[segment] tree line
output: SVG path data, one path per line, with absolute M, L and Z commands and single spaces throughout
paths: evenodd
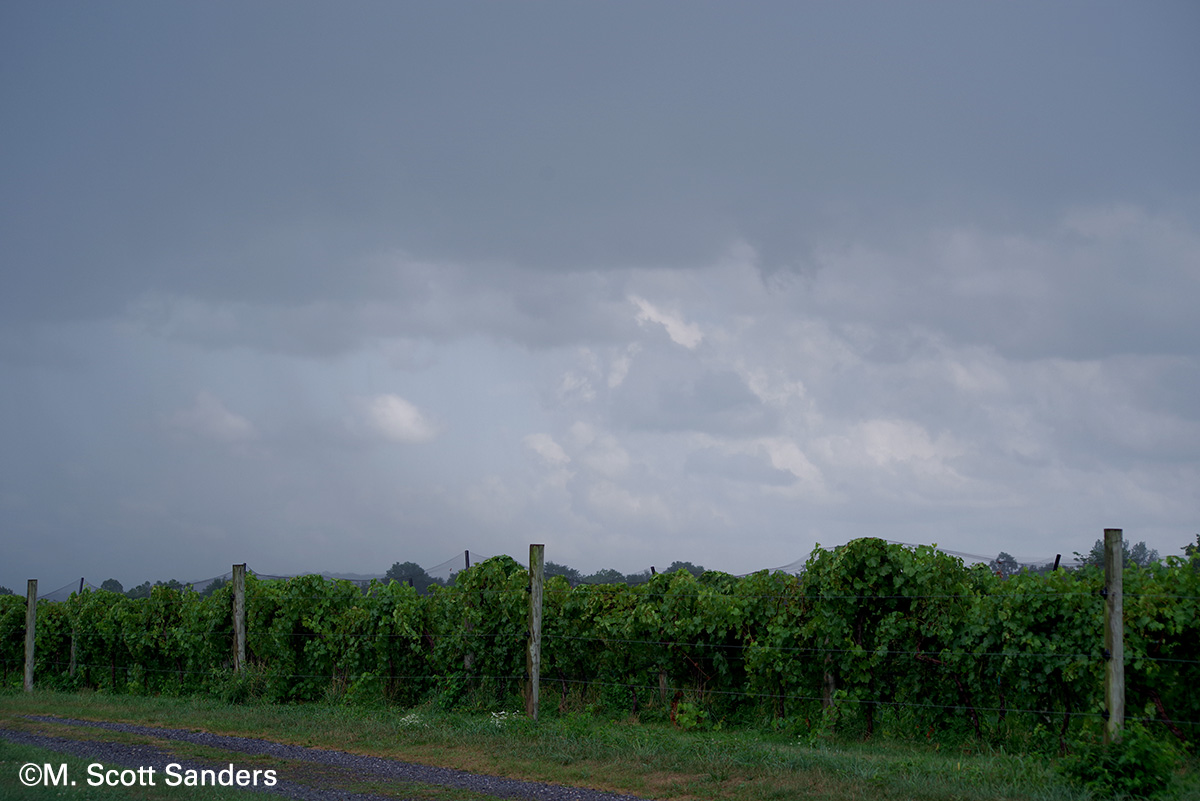
M 114 578 L 108 578 L 100 585 L 100 589 L 122 595 L 134 600 L 151 597 L 154 587 L 161 587 L 180 591 L 191 588 L 191 584 L 185 584 L 175 579 L 171 579 L 165 582 L 159 580 L 152 584 L 149 580 L 126 591 L 121 582 Z M 209 597 L 228 582 L 222 578 L 216 578 L 199 592 L 200 597 Z M 15 595 L 14 591 L 4 586 L 0 586 L 0 596 L 7 595 Z
M 1022 565 L 1011 555 L 1001 550 L 997 558 L 988 563 L 988 567 L 995 573 L 1006 578 L 1025 571 L 1037 574 L 1052 572 L 1056 567 L 1048 563 L 1043 565 L 1031 566 Z M 1123 560 L 1123 567 L 1147 567 L 1162 561 L 1158 551 L 1149 547 L 1143 540 L 1131 547 L 1127 540 L 1122 540 Z M 1089 566 L 1103 567 L 1105 562 L 1105 550 L 1103 540 L 1098 538 L 1091 549 L 1086 553 L 1074 552 L 1079 567 Z M 1189 544 L 1180 549 L 1189 557 L 1195 552 L 1197 545 Z M 1200 533 L 1196 541 L 1200 544 Z
M 562 576 L 572 586 L 583 584 L 624 584 L 635 586 L 647 582 L 658 572 L 673 573 L 681 569 L 698 578 L 707 569 L 687 561 L 674 561 L 663 571 L 658 571 L 653 567 L 647 570 L 626 574 L 611 568 L 602 569 L 586 575 L 575 568 L 549 561 L 544 566 L 544 577 Z M 426 570 L 414 562 L 395 562 L 386 572 L 385 579 L 410 585 L 423 595 L 432 586 L 448 587 L 454 584 L 455 572 L 447 580 L 430 576 Z M 154 582 L 146 581 L 128 590 L 116 578 L 109 578 L 100 585 L 101 589 L 121 594 L 133 599 L 150 597 L 153 587 L 160 586 L 180 590 L 188 586 L 175 579 Z M 1161 561 L 1160 553 L 1141 541 L 1132 546 L 1123 539 L 1124 567 L 1147 567 Z M 1024 571 L 1035 573 L 1045 573 L 1053 570 L 1050 564 L 1034 567 L 1022 566 L 1012 555 L 1002 551 L 988 566 L 992 571 L 1006 578 Z M 1088 553 L 1073 552 L 1081 566 L 1088 565 L 1102 567 L 1104 563 L 1104 547 L 1102 539 L 1097 539 Z M 226 584 L 226 579 L 216 578 L 199 592 L 201 597 L 207 597 Z M 1200 534 L 1196 534 L 1196 543 L 1189 543 L 1180 549 L 1189 557 L 1200 550 Z M 13 595 L 13 590 L 0 585 L 0 595 Z
M 569 566 L 547 561 L 544 565 L 544 578 L 563 577 L 571 587 L 583 584 L 623 584 L 634 586 L 646 583 L 658 572 L 655 567 L 628 575 L 612 568 L 602 569 L 586 575 L 577 569 Z M 452 573 L 448 580 L 432 577 L 419 564 L 409 561 L 403 563 L 395 562 L 385 575 L 385 579 L 405 583 L 424 595 L 432 586 L 452 586 L 457 574 Z M 706 572 L 705 568 L 686 561 L 676 560 L 663 572 L 672 573 L 683 569 L 697 578 Z

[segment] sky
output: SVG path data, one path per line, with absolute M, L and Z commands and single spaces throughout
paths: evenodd
M 862 535 L 1032 561 L 1087 551 L 1107 526 L 1172 555 L 1200 530 L 1200 6 L 1190 2 L 632 3 L 57 2 L 0 4 L 0 584 L 22 593 L 29 577 L 47 591 L 74 581 L 200 580 L 244 561 L 259 573 L 382 572 L 395 562 L 442 563 L 463 551 L 527 559 L 529 543 L 545 543 L 545 559 L 580 569 L 632 572 L 681 560 L 737 574 L 781 566 Z

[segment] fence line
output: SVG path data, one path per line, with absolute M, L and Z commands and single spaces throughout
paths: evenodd
M 1081 590 L 1076 592 L 1066 591 L 921 594 L 809 594 L 787 593 L 749 594 L 734 593 L 736 598 L 751 600 L 778 600 L 801 601 L 850 600 L 864 601 L 969 599 L 977 601 L 987 598 L 1048 597 L 1057 598 L 1094 595 L 1095 591 Z M 615 593 L 635 588 L 640 597 L 709 598 L 722 589 L 714 586 L 710 592 L 676 592 L 668 588 L 650 588 L 652 578 L 638 584 L 576 582 L 566 591 L 548 586 L 544 591 L 549 598 L 572 592 L 580 587 L 612 588 Z M 317 573 L 289 575 L 263 574 L 247 570 L 258 581 L 288 581 L 316 576 L 330 582 L 345 581 L 362 591 L 398 582 L 393 579 L 387 579 L 386 574 L 344 574 Z M 227 582 L 231 579 L 232 571 L 219 576 L 190 582 L 180 582 L 178 587 L 184 591 L 194 591 L 197 586 L 205 587 L 218 580 Z M 1200 600 L 1200 595 L 1186 595 L 1155 593 L 1125 593 L 1124 598 L 1166 598 L 1180 600 Z M 50 592 L 39 594 L 38 600 L 57 601 L 51 597 L 76 587 L 78 582 L 72 581 Z M 504 593 L 504 589 L 482 589 L 473 591 L 487 596 Z M 771 569 L 766 572 L 800 578 L 797 574 L 780 569 Z M 722 574 L 733 578 L 747 578 L 758 573 L 739 574 Z M 323 600 L 327 596 L 302 596 L 300 600 Z M 102 591 L 98 587 L 84 580 L 84 586 L 91 591 Z M 430 570 L 456 562 L 460 557 L 456 556 Z M 943 553 L 961 555 L 953 551 L 938 550 Z M 658 573 L 659 577 L 675 574 Z M 157 586 L 168 586 L 161 582 Z
M 963 704 L 938 704 L 919 702 L 889 700 L 885 698 L 855 698 L 846 696 L 837 699 L 837 703 L 905 708 L 949 710 L 959 712 L 973 710 L 978 713 L 1022 714 L 1102 719 L 1106 718 L 1105 712 L 1074 711 L 1067 709 L 1029 709 L 1009 707 L 988 707 Z M 394 680 L 446 681 L 450 680 L 520 682 L 526 679 L 527 675 L 467 674 L 455 673 L 433 674 L 389 674 L 381 677 L 374 674 L 350 673 L 341 678 L 352 682 L 367 675 Z M 774 701 L 783 700 L 818 702 L 825 700 L 823 696 L 786 693 L 770 693 L 751 691 L 708 689 L 702 695 L 720 695 L 738 698 L 755 698 Z M 661 693 L 664 689 L 663 685 L 655 685 L 550 676 L 543 676 L 551 683 L 644 690 L 651 696 Z M 213 675 L 211 670 L 198 670 L 139 667 L 135 669 L 143 672 L 176 675 Z M 289 679 L 321 679 L 340 678 L 335 674 L 271 673 L 271 677 Z M 668 694 L 696 692 L 695 688 L 679 685 L 668 685 L 665 689 Z M 110 670 L 111 664 L 82 663 L 78 667 Z M 1127 717 L 1128 722 L 1161 723 L 1162 719 Z M 1200 721 L 1184 721 L 1171 719 L 1171 723 L 1178 726 L 1200 726 Z M 53 661 L 49 663 L 62 667 L 66 662 Z M 122 671 L 131 672 L 136 668 L 122 667 Z
M 443 581 L 447 580 L 460 571 L 452 569 L 454 565 L 463 564 L 464 555 L 468 555 L 467 561 L 472 565 L 493 557 L 477 551 L 464 551 L 424 570 L 429 577 Z M 318 573 L 272 574 L 253 572 L 258 578 L 271 580 L 288 579 L 309 575 L 318 575 L 331 580 L 344 580 L 360 584 L 370 581 L 383 581 L 387 573 L 373 573 L 357 574 L 324 572 Z M 932 546 L 886 540 L 890 544 L 913 548 L 928 548 L 936 552 L 960 558 L 967 565 L 994 564 L 999 557 L 964 552 Z M 784 565 L 738 574 L 725 574 L 735 578 L 743 578 L 760 572 L 781 573 L 797 576 L 803 573 L 808 557 L 803 557 Z M 1017 560 L 1014 556 L 1013 564 L 1022 569 L 1041 569 L 1056 562 L 1056 557 L 1023 558 Z M 218 580 L 229 580 L 231 574 L 227 572 L 217 576 L 192 581 L 180 582 L 181 586 L 202 588 Z M 1077 569 L 1088 563 L 1072 558 L 1062 559 L 1059 554 L 1060 567 L 1067 570 Z M 52 596 L 74 587 L 76 582 L 72 581 L 57 589 L 40 595 L 39 600 L 43 598 L 50 600 Z M 652 565 L 642 570 L 623 575 L 652 578 L 656 573 Z M 571 586 L 608 586 L 601 582 L 590 582 L 581 579 Z M 90 589 L 97 590 L 95 585 L 86 583 Z M 641 586 L 639 582 L 628 586 Z
M 1065 715 L 1064 721 L 1076 717 L 1099 717 L 1105 713 L 1070 711 L 1096 698 L 1079 684 L 1080 677 L 1095 671 L 1097 663 L 1107 659 L 1107 651 L 1098 644 L 1096 650 L 1079 651 L 1077 646 L 1086 644 L 1086 639 L 1074 644 L 1076 649 L 1066 652 L 1038 650 L 943 650 L 934 648 L 900 649 L 895 648 L 790 646 L 753 638 L 747 627 L 751 621 L 812 619 L 809 614 L 820 616 L 825 608 L 866 609 L 882 604 L 900 608 L 893 611 L 912 610 L 917 602 L 933 601 L 914 608 L 929 610 L 958 608 L 956 602 L 964 601 L 976 606 L 991 598 L 1002 604 L 1013 604 L 1032 599 L 1053 599 L 1063 604 L 1042 614 L 1050 622 L 1060 615 L 1086 616 L 1105 603 L 1095 586 L 1076 591 L 1061 579 L 1056 584 L 1067 584 L 1068 590 L 1025 590 L 973 591 L 958 593 L 894 594 L 845 594 L 818 592 L 742 593 L 721 579 L 718 583 L 663 586 L 676 583 L 674 578 L 660 579 L 653 586 L 623 584 L 579 586 L 571 590 L 547 589 L 550 604 L 545 622 L 548 630 L 542 634 L 548 645 L 549 672 L 538 671 L 545 681 L 560 683 L 565 699 L 568 686 L 625 688 L 633 694 L 636 705 L 639 691 L 662 694 L 665 703 L 665 693 L 691 693 L 701 698 L 710 696 L 790 702 L 840 702 L 923 709 L 971 712 L 977 732 L 980 726 L 975 713 Z M 246 642 L 263 657 L 283 660 L 279 667 L 319 666 L 321 672 L 277 672 L 268 668 L 259 674 L 273 680 L 309 680 L 352 682 L 368 676 L 389 681 L 519 682 L 529 679 L 530 670 L 519 676 L 470 671 L 476 656 L 493 660 L 492 665 L 504 669 L 518 650 L 514 645 L 526 639 L 529 631 L 520 631 L 525 614 L 522 609 L 516 617 L 499 619 L 506 631 L 484 631 L 470 628 L 470 623 L 454 631 L 421 631 L 399 633 L 352 631 L 324 631 L 298 614 L 296 604 L 320 602 L 328 605 L 333 615 L 327 625 L 336 625 L 337 615 L 360 608 L 370 614 L 369 606 L 403 599 L 407 596 L 387 596 L 373 591 L 380 586 L 372 579 L 372 588 L 362 588 L 361 580 L 320 577 L 322 581 L 354 581 L 345 588 L 367 589 L 362 606 L 356 592 L 346 596 L 340 589 L 320 595 L 305 593 L 288 597 L 272 596 L 266 614 L 280 613 L 294 617 L 286 625 L 319 630 L 275 631 L 268 625 L 251 631 L 239 640 L 235 632 L 187 629 L 165 625 L 144 627 L 136 632 L 117 617 L 115 634 L 97 631 L 75 632 L 68 627 L 55 629 L 51 639 L 38 647 L 43 651 L 47 646 L 52 651 L 37 664 L 60 671 L 68 664 L 73 677 L 77 669 L 108 672 L 116 688 L 118 669 L 126 682 L 147 674 L 179 676 L 181 688 L 185 686 L 183 677 L 207 676 L 219 680 L 226 676 L 231 660 L 221 656 L 229 641 L 245 648 Z M 712 642 L 688 639 L 585 636 L 554 632 L 562 619 L 555 614 L 564 596 L 582 601 L 572 607 L 575 613 L 588 614 L 589 607 L 599 614 L 621 616 L 637 608 L 658 609 L 656 603 L 679 604 L 674 610 L 685 615 L 705 614 L 706 602 L 755 601 L 768 603 L 740 621 L 732 617 L 717 619 L 717 628 L 708 630 L 711 637 L 737 637 L 739 642 Z M 819 695 L 794 694 L 783 691 L 786 684 L 808 683 L 824 669 L 828 680 L 830 656 L 848 656 L 852 661 L 843 660 L 845 665 L 860 665 L 856 658 L 867 659 L 871 670 L 880 671 L 880 665 L 905 665 L 885 660 L 912 658 L 935 665 L 940 670 L 930 675 L 925 668 L 902 667 L 903 673 L 896 672 L 897 692 L 914 693 L 908 685 L 915 680 L 920 684 L 928 676 L 938 676 L 927 695 L 937 698 L 955 697 L 948 681 L 952 678 L 962 699 L 977 697 L 982 702 L 1000 700 L 1001 706 L 977 706 L 966 701 L 956 704 L 855 697 L 831 698 L 832 689 Z M 1061 710 L 1008 708 L 1004 703 L 1006 688 L 994 692 L 979 682 L 983 673 L 970 673 L 971 667 L 993 659 L 1043 660 L 1048 676 L 1056 659 L 1063 693 Z M 503 615 L 517 614 L 516 589 L 511 576 L 502 578 L 509 584 L 503 589 L 460 587 L 423 596 L 421 602 L 436 610 L 442 597 L 456 608 L 452 615 L 469 615 L 472 608 L 496 598 L 508 597 Z M 597 649 L 620 654 L 613 646 L 637 645 L 673 651 L 657 657 L 628 649 L 624 664 L 610 664 L 595 668 L 583 668 Z M 811 661 L 801 669 L 770 666 L 761 671 L 749 670 L 752 659 L 761 659 L 763 654 L 825 656 L 824 663 Z M 416 658 L 416 664 L 442 667 L 458 658 L 464 669 L 433 673 L 392 673 L 392 653 L 402 659 Z M 188 595 L 130 600 L 148 614 L 177 610 Z M 1121 662 L 1132 664 L 1200 665 L 1200 659 L 1130 653 Z M 96 656 L 96 640 L 109 641 L 110 661 L 96 664 L 95 657 L 85 662 L 75 660 L 75 640 L 90 643 L 87 654 Z M 1134 603 L 1139 599 L 1190 602 L 1199 599 L 1199 595 L 1152 592 L 1123 596 Z M 1027 690 L 1022 683 L 1007 688 L 1017 701 L 1023 695 L 1036 703 L 1053 703 L 1052 697 L 1044 690 Z M 260 574 L 243 595 L 253 608 L 258 594 L 276 581 Z M 869 674 L 866 679 L 850 678 L 848 686 L 858 693 L 888 686 Z M 555 645 L 566 643 L 583 644 L 583 650 L 565 654 L 571 667 L 567 674 L 553 664 L 564 656 Z M 207 619 L 219 629 L 232 624 L 227 611 L 221 612 L 222 599 L 213 608 L 218 615 L 198 616 L 192 620 Z M 358 648 L 355 644 L 381 644 L 410 642 L 411 648 L 389 653 Z M 674 621 L 650 621 L 636 624 L 631 633 L 641 629 L 668 633 Z M 782 635 L 784 643 L 791 637 L 814 642 L 813 632 L 795 629 Z M 483 641 L 505 645 L 486 656 L 472 644 Z M 449 659 L 449 651 L 437 650 L 442 643 L 461 644 L 461 655 Z M 387 668 L 380 672 L 350 670 L 372 664 L 382 665 L 385 655 Z M 1167 717 L 1155 688 L 1142 688 L 1153 696 L 1165 722 Z M 313 654 L 307 649 L 310 642 L 334 643 L 334 649 L 317 648 Z M 896 635 L 922 642 L 920 631 L 906 630 Z M 637 683 L 636 678 L 649 678 L 657 670 L 659 674 L 658 685 Z M 288 698 L 292 692 L 319 693 L 321 688 L 310 686 L 288 690 Z M 1180 677 L 1193 675 L 1179 670 L 1148 674 Z M 45 624 L 61 626 L 65 617 L 51 615 Z M 130 658 L 153 659 L 149 665 L 129 665 Z M 943 642 L 962 636 L 956 628 L 942 636 Z M 61 658 L 69 638 L 72 657 L 69 663 Z M 154 662 L 164 666 L 164 659 L 177 659 L 176 667 L 153 667 Z M 1068 680 L 1072 664 L 1084 666 L 1084 672 L 1078 672 Z M 130 642 L 129 637 L 150 635 L 146 643 Z M 1179 707 L 1181 711 L 1194 707 L 1185 696 Z M 248 618 L 261 620 L 261 613 L 250 608 Z M 1041 641 L 1053 635 L 1052 630 L 1035 634 Z M 454 626 L 453 621 L 438 617 L 438 625 Z M 722 665 L 736 666 L 733 680 Z M 779 692 L 761 690 L 778 681 Z M 1185 721 L 1166 721 L 1178 725 L 1200 725 Z M 1086 574 L 1083 579 L 1096 582 L 1096 574 Z M 672 665 L 656 664 L 655 659 L 672 661 Z M 4 659 L 5 671 L 16 661 Z M 964 660 L 967 664 L 951 664 L 949 659 Z M 967 690 L 958 679 L 971 680 Z M 609 681 L 619 676 L 634 681 Z M 707 652 L 712 655 L 710 662 L 700 655 Z M 1168 694 L 1168 703 L 1175 709 L 1176 703 Z M 339 668 L 338 661 L 343 659 L 346 669 Z M 485 618 L 482 625 L 496 624 Z M 167 649 L 179 651 L 168 657 Z M 1006 631 L 999 643 L 1009 639 Z M 897 645 L 906 640 L 892 640 Z M 764 631 L 767 637 L 777 636 Z M 339 643 L 345 650 L 337 651 Z M 1023 676 L 1017 673 L 1001 675 Z
M 687 593 L 673 592 L 669 589 L 658 591 L 640 591 L 630 599 L 641 601 L 653 598 L 676 599 L 698 599 L 735 598 L 741 600 L 780 600 L 810 602 L 841 601 L 938 600 L 959 599 L 982 601 L 991 599 L 1002 600 L 1021 598 L 1059 598 L 1092 597 L 1098 595 L 1096 590 L 1059 592 L 1051 591 L 1000 593 L 965 593 L 926 595 L 822 594 L 758 594 L 724 593 L 715 588 L 712 592 L 705 593 L 693 592 Z M 1124 598 L 1159 598 L 1179 600 L 1200 600 L 1200 595 L 1156 593 L 1135 594 L 1127 593 Z M 636 591 L 644 585 L 598 584 L 585 586 L 612 588 L 617 592 Z M 467 591 L 485 597 L 508 594 L 508 589 L 473 589 Z M 570 595 L 583 585 L 577 585 L 567 590 L 546 589 L 547 597 Z M 327 595 L 292 596 L 289 600 L 329 600 Z M 154 602 L 148 595 L 127 600 Z M 58 603 L 42 594 L 37 600 L 53 603 Z M 102 591 L 89 584 L 86 588 L 95 591 Z M 299 577 L 279 579 L 267 579 L 289 581 Z M 184 585 L 183 592 L 188 591 L 188 585 Z M 121 597 L 128 597 L 123 594 L 113 593 Z
M 772 645 L 752 640 L 740 643 L 715 643 L 685 640 L 675 640 L 590 637 L 543 633 L 543 639 L 600 643 L 604 645 L 622 644 L 652 645 L 696 649 L 718 649 L 741 650 L 752 648 L 759 650 L 786 653 L 843 654 L 905 656 L 929 655 L 963 657 L 996 658 L 1029 657 L 1087 660 L 1098 658 L 1099 652 L 1074 653 L 1069 652 L 1019 651 L 949 651 L 941 649 L 914 650 L 821 648 Z M 323 632 L 278 632 L 259 630 L 250 635 L 253 639 L 300 637 L 313 639 L 334 640 L 352 639 L 363 640 L 412 640 L 414 635 L 371 632 L 342 632 L 331 634 Z M 421 632 L 416 638 L 468 640 L 473 639 L 503 639 L 524 640 L 525 633 L 492 633 L 476 631 L 464 631 L 456 633 Z M 233 639 L 233 632 L 188 631 L 172 628 L 167 631 L 172 636 L 207 637 Z M 1200 665 L 1200 659 L 1185 659 L 1144 655 L 1129 656 L 1129 662 L 1138 660 Z M 92 638 L 106 638 L 110 636 L 99 632 L 81 632 L 68 635 L 77 639 Z

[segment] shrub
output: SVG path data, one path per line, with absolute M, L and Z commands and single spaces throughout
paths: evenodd
M 1126 728 L 1120 742 L 1107 744 L 1088 743 L 1078 748 L 1075 753 L 1060 762 L 1059 769 L 1071 782 L 1104 797 L 1152 798 L 1165 792 L 1171 785 L 1180 757 L 1172 743 L 1156 738 L 1142 725 L 1135 724 Z

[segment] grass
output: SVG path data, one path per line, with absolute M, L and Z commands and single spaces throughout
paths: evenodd
M 999 799 L 1050 801 L 1089 801 L 1090 794 L 1067 785 L 1046 759 L 991 751 L 969 742 L 957 749 L 902 742 L 830 742 L 809 746 L 785 735 L 751 730 L 681 731 L 668 724 L 602 720 L 582 713 L 548 718 L 536 723 L 522 717 L 445 713 L 430 707 L 407 710 L 321 705 L 230 705 L 199 697 L 179 698 L 119 696 L 91 692 L 59 693 L 40 691 L 30 694 L 0 692 L 0 727 L 29 729 L 34 724 L 21 716 L 33 714 L 115 721 L 263 738 L 292 744 L 330 748 L 521 779 L 591 787 L 660 799 L 754 801 L 782 799 L 980 801 Z M 276 759 L 279 777 L 349 788 L 355 777 L 334 775 L 309 763 L 288 764 Z M 406 788 L 407 797 L 474 800 L 483 797 L 425 785 Z M 248 763 L 246 755 L 198 753 L 175 741 L 169 745 L 174 753 L 221 762 Z M 1177 781 L 1182 798 L 1200 798 L 1195 765 Z M 70 727 L 72 736 L 120 737 L 116 733 Z M 5 764 L 0 790 L 13 780 L 13 770 Z M 352 789 L 380 793 L 380 788 L 359 783 Z

